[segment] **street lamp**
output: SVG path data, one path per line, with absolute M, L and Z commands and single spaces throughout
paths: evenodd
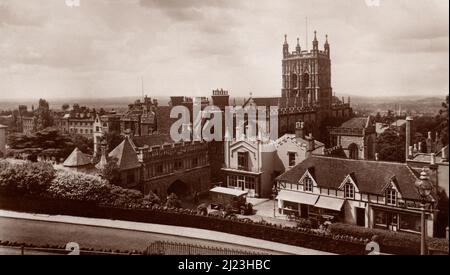
M 428 175 L 425 170 L 425 168 L 423 168 L 418 179 L 415 184 L 418 192 L 421 198 L 421 255 L 425 255 L 426 253 L 426 226 L 425 221 L 426 209 L 425 211 L 426 204 L 430 195 L 432 191 L 432 186 L 429 179 Z

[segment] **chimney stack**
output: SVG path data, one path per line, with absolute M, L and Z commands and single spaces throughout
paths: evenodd
M 304 133 L 304 122 L 300 121 L 298 122 L 296 122 L 296 127 L 295 134 L 297 138 L 304 138 L 305 134 Z
M 307 152 L 309 152 L 308 155 L 311 155 L 315 148 L 315 141 L 313 136 L 311 132 L 307 137 L 304 138 L 307 140 Z
M 441 154 L 442 162 L 448 162 L 448 152 L 447 152 L 445 147 L 441 149 Z
M 412 152 L 410 152 L 409 153 L 411 141 L 411 125 L 413 120 L 409 115 L 406 119 L 406 160 L 408 160 L 411 155 L 412 157 Z M 412 149 L 410 150 L 412 151 Z
M 430 160 L 430 165 L 435 165 L 436 163 L 436 158 L 434 153 L 431 153 Z

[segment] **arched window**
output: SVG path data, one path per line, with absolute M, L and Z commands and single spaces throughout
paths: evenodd
M 297 88 L 298 86 L 298 79 L 296 74 L 292 74 L 291 79 L 291 88 Z
M 349 154 L 349 158 L 351 159 L 355 159 L 355 160 L 359 158 L 358 154 L 359 154 L 358 150 L 358 146 L 354 143 L 350 144 L 348 148 Z
M 304 73 L 302 77 L 302 88 L 305 89 L 308 87 L 309 87 L 309 80 L 310 78 L 308 73 Z
M 354 185 L 349 182 L 347 182 L 344 186 L 344 194 L 345 198 L 355 199 L 354 198 L 355 194 Z
M 303 191 L 308 192 L 313 192 L 313 184 L 312 180 L 308 177 L 305 177 L 303 181 Z

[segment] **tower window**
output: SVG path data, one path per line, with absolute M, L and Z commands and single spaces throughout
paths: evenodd
M 302 82 L 302 88 L 304 89 L 308 87 L 309 87 L 309 75 L 310 74 L 306 73 L 304 75 L 303 73 Z
M 296 74 L 292 74 L 291 79 L 291 88 L 297 88 L 298 86 L 298 79 Z

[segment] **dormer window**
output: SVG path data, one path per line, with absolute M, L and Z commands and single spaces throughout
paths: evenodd
M 386 203 L 389 205 L 397 205 L 397 191 L 394 189 L 391 188 L 386 190 Z
M 354 199 L 355 195 L 355 193 L 354 186 L 350 183 L 349 182 L 344 185 L 344 194 L 345 198 Z
M 303 191 L 308 192 L 313 192 L 313 183 L 311 179 L 312 178 L 306 177 L 305 177 L 303 181 Z

